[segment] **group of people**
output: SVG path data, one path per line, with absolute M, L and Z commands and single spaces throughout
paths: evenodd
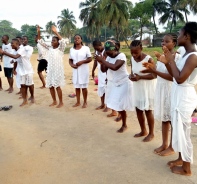
M 154 137 L 154 118 L 162 123 L 162 145 L 153 151 L 160 156 L 167 156 L 179 151 L 179 156 L 177 160 L 167 162 L 173 173 L 184 175 L 191 175 L 191 169 L 190 165 L 193 161 L 193 148 L 190 137 L 191 125 L 191 116 L 197 104 L 197 95 L 194 87 L 197 83 L 197 51 L 196 47 L 197 37 L 197 22 L 188 22 L 180 31 L 178 38 L 176 34 L 167 34 L 163 37 L 161 45 L 164 53 L 155 53 L 157 60 L 156 65 L 151 56 L 144 53 L 141 41 L 137 40 L 132 41 L 130 45 L 131 59 L 131 74 L 127 70 L 127 60 L 125 54 L 120 51 L 120 43 L 116 40 L 107 40 L 104 45 L 96 39 L 92 44 L 95 50 L 94 59 L 94 63 L 91 76 L 95 77 L 95 69 L 98 68 L 98 95 L 101 99 L 101 105 L 95 109 L 113 110 L 108 116 L 110 117 L 118 114 L 117 121 L 122 120 L 122 127 L 116 132 L 123 133 L 127 128 L 127 111 L 132 111 L 135 109 L 140 127 L 141 131 L 133 136 L 140 137 L 145 136 L 143 142 L 150 142 Z M 63 106 L 62 93 L 61 87 L 65 85 L 63 58 L 66 42 L 58 32 L 55 26 L 52 26 L 52 30 L 55 35 L 52 39 L 51 46 L 47 45 L 41 37 L 40 32 L 40 28 L 38 25 L 36 39 L 39 56 L 38 73 L 43 85 L 41 88 L 48 87 L 53 101 L 50 105 L 59 108 Z M 31 96 L 30 99 L 34 103 L 34 95 L 33 70 L 30 62 L 30 58 L 32 51 L 25 41 L 25 36 L 22 43 L 17 38 L 12 40 L 11 45 L 11 49 L 8 43 L 8 37 L 4 36 L 2 37 L 3 46 L 0 50 L 0 54 L 3 54 L 3 60 L 8 64 L 4 66 L 5 75 L 8 79 L 10 94 L 13 90 L 12 70 L 16 77 L 18 82 L 17 87 L 21 87 L 23 102 L 21 106 L 27 104 L 27 91 L 29 87 Z M 86 108 L 87 104 L 89 77 L 89 64 L 92 60 L 92 55 L 89 48 L 83 44 L 81 35 L 74 35 L 74 45 L 70 50 L 69 59 L 69 63 L 73 70 L 72 80 L 76 93 L 76 103 L 73 107 L 81 106 L 80 96 L 82 90 L 83 102 L 82 108 Z M 184 51 L 182 55 L 175 50 L 176 45 L 181 46 Z M 46 83 L 42 73 L 45 69 L 47 73 L 46 78 Z M 169 142 L 169 130 L 171 130 L 171 137 Z M 145 122 L 147 119 L 148 131 Z M 8 45 L 12 51 L 7 50 Z M 58 102 L 56 98 L 56 92 L 58 97 Z

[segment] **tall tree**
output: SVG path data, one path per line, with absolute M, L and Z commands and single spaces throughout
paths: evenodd
M 45 29 L 46 27 L 46 32 L 48 32 L 51 36 L 52 34 L 52 30 L 51 29 L 52 25 L 56 26 L 55 22 L 50 21 L 46 24 Z
M 101 25 L 101 21 L 100 16 L 101 16 L 100 5 L 100 0 L 86 0 L 85 2 L 81 2 L 79 5 L 79 7 L 81 10 L 79 18 L 83 23 L 84 26 L 86 26 L 88 34 L 90 37 L 94 37 L 95 34 L 97 38 L 100 32 Z
M 170 29 L 170 33 L 171 31 L 173 26 L 176 26 L 176 22 L 179 20 L 183 22 L 184 22 L 184 17 L 181 11 L 183 11 L 183 9 L 180 5 L 179 0 L 170 0 L 166 1 L 162 1 L 162 6 L 166 8 L 163 10 L 163 14 L 160 18 L 160 20 L 159 18 L 160 23 L 165 24 L 167 22 L 171 22 Z
M 129 14 L 129 10 L 132 6 L 132 5 L 131 1 L 127 0 L 102 0 L 101 2 L 102 13 L 101 18 L 106 21 L 105 22 L 106 25 L 109 25 L 110 28 L 114 28 L 116 32 L 116 39 L 119 39 L 119 37 L 122 32 L 124 27 L 128 26 Z
M 70 13 L 69 9 L 64 9 L 61 11 L 61 15 L 57 17 L 59 18 L 57 19 L 61 19 L 57 22 L 59 28 L 62 35 L 70 38 L 76 28 L 75 23 L 76 25 L 76 21 L 72 11 Z

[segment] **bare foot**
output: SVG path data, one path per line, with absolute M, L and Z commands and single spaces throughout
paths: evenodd
M 16 92 L 16 95 L 21 94 L 20 90 L 17 94 Z
M 117 113 L 115 112 L 113 112 L 109 114 L 106 116 L 109 117 L 117 116 Z
M 154 153 L 157 154 L 158 154 L 163 151 L 167 149 L 167 146 L 161 145 L 161 146 L 155 149 L 154 148 Z
M 9 91 L 11 89 L 9 88 L 6 90 L 4 91 Z
M 145 132 L 141 132 L 137 134 L 136 134 L 133 136 L 137 138 L 140 137 L 148 135 L 147 134 L 146 130 Z
M 105 107 L 105 105 L 102 105 L 98 107 L 94 110 L 98 110 L 106 108 Z
M 126 132 L 127 126 L 123 126 L 118 130 L 116 131 L 119 133 L 123 133 L 125 130 Z
M 45 86 L 41 86 L 40 89 L 42 89 L 47 88 Z
M 83 108 L 87 108 L 87 103 L 84 103 L 82 107 Z
M 158 155 L 163 156 L 167 156 L 171 155 L 175 153 L 173 149 L 169 147 L 168 148 L 160 152 Z
M 192 174 L 190 170 L 189 171 L 183 170 L 185 169 L 181 166 L 173 166 L 172 168 L 171 166 L 171 171 L 176 174 L 184 175 L 187 176 L 191 176 L 191 174 Z
M 122 117 L 121 116 L 116 118 L 115 119 L 114 121 L 118 122 L 122 120 Z
M 23 103 L 19 106 L 21 107 L 28 104 L 28 101 L 27 100 L 23 101 Z
M 54 102 L 53 103 L 49 105 L 51 107 L 57 105 L 57 102 L 56 101 Z
M 56 108 L 60 108 L 63 107 L 64 104 L 63 103 L 59 103 L 56 107 Z
M 102 111 L 104 112 L 108 112 L 109 110 L 109 108 L 107 107 Z
M 183 162 L 182 160 L 178 159 L 177 160 L 171 161 L 170 161 L 166 164 L 170 167 L 178 166 L 182 166 Z
M 77 107 L 80 106 L 80 103 L 75 103 L 77 104 L 73 105 L 73 107 Z
M 35 98 L 31 98 L 30 102 L 31 100 L 31 103 L 35 103 Z
M 4 90 L 2 89 L 4 88 L 0 88 L 0 91 Z
M 10 88 L 9 92 L 7 93 L 12 93 L 13 92 L 13 88 Z
M 22 96 L 20 96 L 19 99 L 22 99 Z
M 148 134 L 148 136 L 146 136 L 143 140 L 143 142 L 150 142 L 154 137 L 154 135 Z

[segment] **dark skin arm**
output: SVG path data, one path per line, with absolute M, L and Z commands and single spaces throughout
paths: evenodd
M 14 59 L 16 59 L 20 57 L 20 55 L 19 54 L 15 55 L 11 54 L 6 52 L 1 49 L 0 50 L 0 54 L 2 54 L 10 57 Z
M 17 66 L 17 62 L 14 62 L 13 72 L 15 76 L 17 74 L 16 70 Z
M 92 70 L 92 77 L 94 80 L 95 74 L 94 73 L 97 66 L 97 61 L 95 59 L 94 62 Z
M 73 64 L 73 60 L 71 59 L 69 59 L 69 64 L 72 68 L 77 69 L 79 67 L 77 65 Z
M 105 60 L 103 57 L 96 55 L 95 54 L 95 59 L 100 63 L 102 64 L 100 65 L 106 65 L 104 66 L 106 67 L 114 71 L 116 71 L 126 62 L 123 60 L 118 60 L 113 64 L 110 63 L 106 61 Z M 105 68 L 103 68 L 103 69 L 105 69 Z M 106 72 L 108 70 L 105 71 Z
M 166 59 L 164 64 L 166 64 L 168 68 L 169 66 L 172 72 L 172 75 L 178 84 L 180 84 L 184 82 L 185 82 L 186 79 L 190 76 L 193 71 L 197 66 L 197 61 L 196 63 L 197 57 L 196 55 L 191 55 L 188 57 L 182 70 L 180 72 L 176 65 L 175 60 L 174 62 L 174 57 L 166 47 L 164 50 L 164 54 Z
M 151 80 L 156 78 L 156 75 L 152 73 L 151 74 L 143 75 L 134 74 L 130 76 L 130 80 L 133 81 L 137 81 L 141 79 L 147 80 Z M 150 58 L 148 62 L 151 63 L 155 68 L 155 66 L 154 62 L 152 58 Z
M 93 58 L 89 57 L 85 60 L 79 61 L 80 62 L 76 63 L 77 66 L 81 66 L 80 65 L 89 63 L 93 60 L 91 59 Z

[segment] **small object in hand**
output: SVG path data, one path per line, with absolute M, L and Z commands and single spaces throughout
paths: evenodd
M 95 77 L 94 79 L 95 85 L 98 85 L 98 77 Z

